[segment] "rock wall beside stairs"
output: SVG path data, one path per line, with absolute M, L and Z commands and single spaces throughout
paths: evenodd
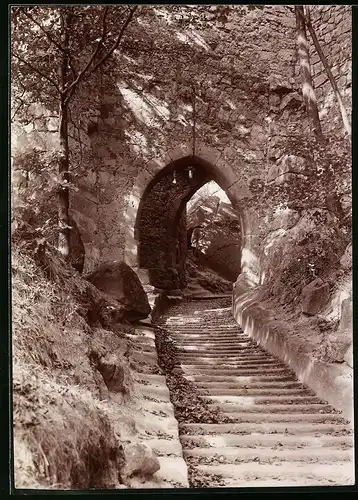
M 246 333 L 263 347 L 283 361 L 295 372 L 299 379 L 315 391 L 318 396 L 327 401 L 335 408 L 341 410 L 347 419 L 353 421 L 353 369 L 348 346 L 351 345 L 351 341 L 345 344 L 345 349 L 340 353 L 340 357 L 327 358 L 325 349 L 321 350 L 326 344 L 325 333 L 317 332 L 317 325 L 309 318 L 300 316 L 292 318 L 279 309 L 275 308 L 265 299 L 263 290 L 259 287 L 252 289 L 241 277 L 234 286 L 233 295 L 233 313 L 236 320 Z M 351 330 L 347 338 L 353 339 Z

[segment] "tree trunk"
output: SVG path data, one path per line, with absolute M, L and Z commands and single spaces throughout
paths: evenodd
M 330 68 L 326 58 L 322 50 L 313 27 L 311 21 L 309 6 L 306 6 L 306 10 L 307 16 L 306 15 L 307 26 L 317 52 L 322 62 L 326 72 L 336 96 L 340 110 L 344 127 L 349 137 L 351 137 L 351 125 L 350 125 L 346 109 L 343 103 L 343 100 L 335 79 Z
M 300 65 L 300 69 L 303 87 L 302 89 L 304 102 L 305 102 L 308 117 L 310 121 L 312 130 L 317 139 L 320 141 L 324 140 L 319 117 L 316 96 L 313 88 L 310 70 L 308 43 L 306 32 L 305 19 L 303 6 L 295 6 L 296 21 L 297 29 L 297 42 Z
M 69 180 L 69 152 L 68 129 L 68 101 L 64 92 L 68 81 L 68 73 L 69 61 L 67 52 L 63 52 L 60 69 L 60 82 L 62 94 L 60 98 L 59 121 L 59 140 L 60 144 L 59 175 L 58 204 L 58 217 L 59 233 L 58 248 L 65 260 L 69 259 L 70 253 L 70 237 L 69 214 L 69 190 L 68 186 Z M 64 11 L 61 16 L 62 41 L 63 47 L 68 48 L 69 42 L 69 30 L 70 14 Z
M 60 107 L 60 150 L 59 171 L 60 183 L 58 191 L 58 213 L 59 237 L 58 248 L 63 257 L 67 260 L 70 254 L 70 238 L 69 215 L 69 189 L 66 185 L 69 181 L 69 155 L 68 132 L 68 107 L 63 98 L 62 97 Z

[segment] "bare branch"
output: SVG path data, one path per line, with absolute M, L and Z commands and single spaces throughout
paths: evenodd
M 118 47 L 125 31 L 128 25 L 132 19 L 134 14 L 138 7 L 137 5 L 133 7 L 132 8 L 118 35 L 117 39 L 109 50 L 98 62 L 93 68 L 90 73 L 92 73 L 96 71 L 112 54 Z
M 65 53 L 69 50 L 63 47 L 62 47 L 60 43 L 55 40 L 48 31 L 44 29 L 40 22 L 37 21 L 32 15 L 25 11 L 23 11 L 25 16 L 29 19 L 40 28 L 41 31 L 45 34 L 51 44 L 52 43 L 59 50 Z
M 65 93 L 67 94 L 66 101 L 68 101 L 76 87 L 84 77 L 86 73 L 89 69 L 94 61 L 99 52 L 101 47 L 103 44 L 106 34 L 106 19 L 108 11 L 108 6 L 106 6 L 103 13 L 102 22 L 102 34 L 100 39 L 97 43 L 96 49 L 94 50 L 87 63 L 83 70 L 79 72 L 76 79 L 65 89 Z M 93 72 L 91 71 L 90 75 Z
M 308 4 L 306 7 L 306 24 L 313 41 L 315 47 L 324 67 L 333 89 L 337 99 L 340 110 L 343 123 L 346 131 L 349 137 L 351 137 L 351 126 L 348 118 L 346 109 L 343 103 L 343 100 L 337 84 L 330 67 L 320 45 L 311 21 L 310 10 Z
M 62 92 L 58 85 L 56 81 L 51 78 L 40 70 L 16 54 L 11 54 L 21 62 L 25 64 L 29 67 L 35 72 L 44 78 L 55 87 L 58 92 L 62 95 Z
M 18 98 L 20 101 L 19 105 L 18 105 L 10 119 L 11 123 L 13 121 L 16 115 L 22 107 L 26 104 L 25 101 L 20 98 Z

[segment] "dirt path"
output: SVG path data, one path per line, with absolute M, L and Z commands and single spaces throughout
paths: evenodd
M 255 344 L 240 328 L 232 317 L 229 305 L 230 299 L 185 302 L 172 306 L 158 323 L 168 331 L 178 350 L 178 359 L 185 378 L 194 383 L 197 392 L 215 414 L 218 408 L 230 419 L 230 423 L 189 423 L 181 422 L 179 428 L 185 459 L 188 465 L 191 487 L 215 487 L 220 486 L 253 487 L 264 486 L 343 485 L 354 484 L 353 427 L 334 409 L 297 380 L 287 366 Z

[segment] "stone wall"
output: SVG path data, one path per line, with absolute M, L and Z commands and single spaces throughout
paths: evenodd
M 265 155 L 272 130 L 266 118 L 273 100 L 279 107 L 287 94 L 298 90 L 300 83 L 293 80 L 295 39 L 294 34 L 295 20 L 293 15 L 280 6 L 266 6 L 243 17 L 237 15 L 222 29 L 212 28 L 196 30 L 186 39 L 170 45 L 173 57 L 164 59 L 167 46 L 164 42 L 157 60 L 155 51 L 142 55 L 138 49 L 135 69 L 127 60 L 136 48 L 126 47 L 126 58 L 121 59 L 121 78 L 115 81 L 105 74 L 101 112 L 97 118 L 95 130 L 91 135 L 92 150 L 97 171 L 95 189 L 93 173 L 82 179 L 79 194 L 73 197 L 74 217 L 84 233 L 88 269 L 99 260 L 122 258 L 126 239 L 123 229 L 123 214 L 134 191 L 133 208 L 139 205 L 137 185 L 141 194 L 154 175 L 169 163 L 178 147 L 183 157 L 189 151 L 208 163 L 208 170 L 215 170 L 217 181 L 234 203 L 246 227 L 243 244 L 246 249 L 243 255 L 254 281 L 259 279 L 256 263 L 259 242 L 255 225 L 258 219 L 256 205 L 249 206 L 250 184 L 258 175 L 262 178 L 268 165 Z M 142 38 L 164 29 L 161 20 L 153 18 Z M 97 201 L 84 206 L 82 192 L 97 191 Z M 198 81 L 195 102 L 195 138 L 193 134 L 193 74 Z M 178 35 L 177 27 L 169 29 L 166 25 L 166 38 Z M 141 180 L 133 182 L 136 175 Z M 174 57 L 177 65 L 171 65 Z M 208 149 L 210 158 L 206 157 Z
M 195 158 L 226 192 L 241 219 L 242 247 L 237 253 L 242 262 L 242 271 L 250 276 L 253 285 L 262 281 L 262 269 L 267 268 L 266 243 L 273 246 L 271 232 L 283 229 L 276 215 L 279 206 L 267 206 L 255 190 L 258 185 L 262 191 L 277 167 L 281 168 L 284 149 L 292 127 L 307 129 L 308 124 L 301 96 L 301 84 L 296 61 L 295 15 L 289 6 L 269 5 L 242 12 L 240 5 L 224 25 L 210 19 L 187 28 L 175 17 L 178 10 L 195 17 L 197 11 L 188 7 L 174 6 L 150 9 L 133 25 L 121 50 L 106 69 L 89 83 L 85 89 L 88 99 L 73 104 L 73 112 L 78 119 L 83 154 L 88 159 L 74 182 L 78 191 L 71 192 L 71 213 L 80 230 L 86 251 L 85 271 L 89 271 L 100 262 L 124 259 L 134 267 L 138 268 L 138 212 L 142 198 L 150 182 L 170 163 L 184 159 L 185 166 Z M 334 50 L 335 36 L 339 37 L 340 75 L 350 48 L 346 45 L 349 7 L 330 6 L 322 15 L 328 16 L 328 25 L 334 34 L 344 26 L 343 37 L 338 34 L 324 42 Z M 315 26 L 320 25 L 315 16 L 322 11 L 318 8 L 311 11 Z M 326 24 L 322 24 L 321 36 L 325 37 Z M 289 221 L 295 220 L 300 214 L 293 214 Z M 319 67 L 313 66 L 319 79 Z M 328 87 L 322 86 L 322 92 L 328 92 Z

